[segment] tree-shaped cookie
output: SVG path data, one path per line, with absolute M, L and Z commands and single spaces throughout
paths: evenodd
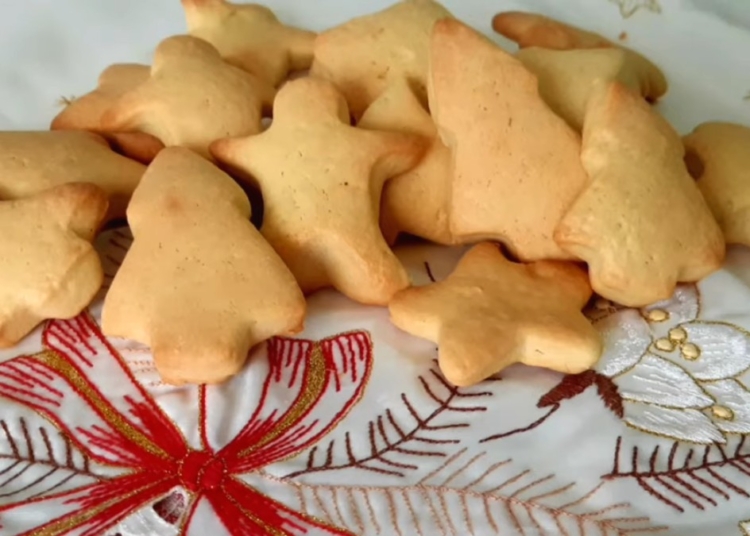
M 277 86 L 286 79 L 290 71 L 307 69 L 313 60 L 313 46 L 316 34 L 305 30 L 283 25 L 271 10 L 259 4 L 236 4 L 223 0 L 182 0 L 190 35 L 203 39 L 214 45 L 226 61 L 258 76 L 272 85 Z
M 348 109 L 345 100 L 332 84 L 325 80 L 308 77 L 289 82 L 279 91 L 274 106 L 274 122 L 268 130 L 257 136 L 220 140 L 211 146 L 214 156 L 244 178 L 258 182 L 263 195 L 265 210 L 261 231 L 291 269 L 305 293 L 332 286 L 357 302 L 386 305 L 393 294 L 409 284 L 406 272 L 385 241 L 378 226 L 380 197 L 385 181 L 408 170 L 418 163 L 427 143 L 421 138 L 404 134 L 366 130 L 350 126 Z
M 462 259 L 454 271 L 446 280 L 425 286 L 411 288 L 398 293 L 389 306 L 392 322 L 403 330 L 438 344 L 439 367 L 449 381 L 458 386 L 469 386 L 480 382 L 513 364 L 518 363 L 574 374 L 587 370 L 597 362 L 603 349 L 600 336 L 581 311 L 590 298 L 591 291 L 585 271 L 573 264 L 555 261 L 543 261 L 526 265 L 514 263 L 506 259 L 495 244 L 485 242 L 473 247 Z
M 86 308 L 99 290 L 103 279 L 103 270 L 97 253 L 91 244 L 107 211 L 108 201 L 106 193 L 93 184 L 72 183 L 57 186 L 20 200 L 0 201 L 0 289 L 0 348 L 10 347 L 19 342 L 45 319 L 71 319 Z
M 668 91 L 668 83 L 662 71 L 652 62 L 642 55 L 596 34 L 535 13 L 513 11 L 501 13 L 495 16 L 492 24 L 495 31 L 516 42 L 521 48 L 534 47 L 556 50 L 616 48 L 626 53 L 626 62 L 634 72 L 638 73 L 641 80 L 640 88 L 644 97 L 650 101 L 655 101 Z
M 454 152 L 454 169 L 450 216 L 451 232 L 457 241 L 468 242 L 489 239 L 502 241 L 517 258 L 525 261 L 572 258 L 553 241 L 553 232 L 565 211 L 589 181 L 580 161 L 580 140 L 578 135 L 544 103 L 538 92 L 536 77 L 516 59 L 479 33 L 455 19 L 445 19 L 436 23 L 432 39 L 430 83 L 430 108 L 443 140 Z
M 229 177 L 204 158 L 185 148 L 167 148 L 160 153 L 148 169 L 128 209 L 128 219 L 135 239 L 106 297 L 102 317 L 103 330 L 106 335 L 133 339 L 151 347 L 156 366 L 163 380 L 172 384 L 221 382 L 234 374 L 243 366 L 250 348 L 276 335 L 294 333 L 302 328 L 305 310 L 304 298 L 289 270 L 249 221 L 250 205 L 242 189 Z
M 50 129 L 55 130 L 85 130 L 97 133 L 105 137 L 110 144 L 116 151 L 144 163 L 150 163 L 164 146 L 159 140 L 148 134 L 137 132 L 109 132 L 102 126 L 102 117 L 120 96 L 148 79 L 150 75 L 150 66 L 138 64 L 114 64 L 105 69 L 99 77 L 97 88 L 87 94 L 73 100 L 53 119 Z
M 221 137 L 251 134 L 261 131 L 262 108 L 273 99 L 273 89 L 257 77 L 223 61 L 217 50 L 207 42 L 191 36 L 173 36 L 162 41 L 156 49 L 150 78 L 121 96 L 102 118 L 102 128 L 112 131 L 139 131 L 153 135 L 167 146 L 184 146 L 208 157 L 208 144 Z
M 599 295 L 626 306 L 641 307 L 672 297 L 677 283 L 698 281 L 721 267 L 726 251 L 721 231 L 683 161 L 684 149 L 680 138 L 669 123 L 636 94 L 618 83 L 601 84 L 591 98 L 584 127 L 582 161 L 592 181 L 565 216 L 555 234 L 556 239 L 566 249 L 588 263 L 593 288 Z
M 123 218 L 129 200 L 146 168 L 141 164 L 115 153 L 103 138 L 95 134 L 81 131 L 23 131 L 11 132 L 0 132 L 0 200 L 17 199 L 33 195 L 54 186 L 72 182 L 83 182 L 92 183 L 102 188 L 111 197 L 107 219 Z
M 385 185 L 381 205 L 381 227 L 388 242 L 393 244 L 401 232 L 427 239 L 437 243 L 449 245 L 453 243 L 448 217 L 450 208 L 450 196 L 453 176 L 452 157 L 450 150 L 444 145 L 428 112 L 424 108 L 405 79 L 398 79 L 368 108 L 358 124 L 359 127 L 419 135 L 431 141 L 426 154 L 418 165 L 404 174 L 391 180 Z
M 355 117 L 360 117 L 367 107 L 395 80 L 404 78 L 412 83 L 421 99 L 426 101 L 426 80 L 428 69 L 430 35 L 437 20 L 453 16 L 443 6 L 432 0 L 399 0 L 386 10 L 354 19 L 320 34 L 315 43 L 315 57 L 311 70 L 314 75 L 325 77 L 333 81 L 345 96 Z
M 710 122 L 699 125 L 683 140 L 687 149 L 686 160 L 690 171 L 724 233 L 727 243 L 750 245 L 750 128 L 737 124 L 722 122 Z

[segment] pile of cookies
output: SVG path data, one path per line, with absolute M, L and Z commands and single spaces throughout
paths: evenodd
M 305 322 L 306 296 L 329 286 L 360 303 L 388 307 L 397 327 L 438 344 L 441 370 L 457 386 L 477 383 L 516 362 L 575 374 L 593 366 L 602 354 L 602 340 L 582 312 L 594 293 L 625 306 L 642 307 L 670 297 L 680 282 L 696 282 L 722 267 L 727 243 L 750 244 L 749 129 L 738 125 L 707 123 L 683 139 L 652 106 L 669 89 L 663 73 L 645 57 L 602 37 L 535 14 L 504 12 L 493 20 L 494 29 L 521 46 L 511 55 L 432 0 L 403 0 L 380 12 L 358 18 L 319 34 L 283 25 L 267 7 L 217 0 L 182 0 L 189 31 L 160 42 L 150 65 L 114 64 L 104 71 L 95 90 L 69 103 L 45 132 L 0 132 L 0 346 L 14 346 L 45 319 L 73 317 L 87 307 L 102 285 L 102 266 L 91 244 L 98 232 L 127 220 L 135 239 L 106 297 L 101 318 L 104 334 L 148 344 L 165 383 L 220 383 L 240 371 L 251 348 L 274 336 L 298 334 Z M 406 236 L 446 245 L 472 245 L 446 281 L 415 288 L 391 247 Z M 262 197 L 262 223 L 253 226 L 248 191 Z

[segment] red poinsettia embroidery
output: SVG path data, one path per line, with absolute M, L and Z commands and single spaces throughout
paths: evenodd
M 268 341 L 268 374 L 263 383 L 257 406 L 232 408 L 237 412 L 248 411 L 249 417 L 241 431 L 224 446 L 210 445 L 207 402 L 217 388 L 200 388 L 199 420 L 201 449 L 192 448 L 181 431 L 133 377 L 119 354 L 102 335 L 95 321 L 86 313 L 72 320 L 48 322 L 43 333 L 44 351 L 32 356 L 23 356 L 0 365 L 0 394 L 33 409 L 55 424 L 93 463 L 121 469 L 121 474 L 81 488 L 0 507 L 0 521 L 4 534 L 53 536 L 65 534 L 100 536 L 130 514 L 159 500 L 176 487 L 182 487 L 191 497 L 179 534 L 190 535 L 204 534 L 205 526 L 219 523 L 231 536 L 351 535 L 347 532 L 290 509 L 246 484 L 238 477 L 299 453 L 323 437 L 360 400 L 372 367 L 372 345 L 367 332 L 355 332 L 320 341 L 278 338 Z M 28 526 L 30 519 L 40 520 L 35 528 Z M 196 521 L 208 512 L 211 520 Z M 325 413 L 315 410 L 325 403 Z M 278 400 L 290 401 L 284 407 Z

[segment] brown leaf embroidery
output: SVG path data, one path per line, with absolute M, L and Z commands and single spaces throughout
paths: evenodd
M 571 399 L 581 394 L 595 383 L 598 374 L 593 370 L 589 370 L 580 374 L 567 376 L 555 387 L 539 399 L 537 407 L 542 408 L 558 405 L 565 400 Z
M 642 452 L 638 446 L 633 446 L 630 452 L 623 452 L 623 438 L 619 437 L 616 444 L 612 472 L 602 477 L 605 481 L 629 479 L 659 502 L 682 514 L 690 508 L 704 511 L 717 507 L 721 501 L 729 501 L 737 498 L 750 499 L 747 484 L 740 480 L 750 477 L 750 453 L 746 451 L 747 436 L 742 436 L 732 445 L 708 445 L 704 447 L 691 447 L 686 450 L 678 441 L 674 442 L 667 453 L 659 444 L 651 452 Z
M 606 407 L 614 413 L 618 418 L 622 419 L 624 416 L 624 408 L 623 401 L 616 384 L 609 378 L 596 373 L 595 380 L 598 394 L 603 401 Z
M 321 444 L 312 448 L 308 453 L 306 467 L 284 477 L 292 478 L 307 474 L 354 468 L 387 476 L 403 477 L 408 472 L 419 468 L 420 458 L 446 458 L 445 447 L 461 442 L 454 437 L 444 437 L 454 431 L 467 428 L 471 425 L 464 416 L 471 413 L 487 412 L 487 399 L 492 397 L 492 392 L 483 390 L 479 387 L 472 389 L 462 389 L 448 383 L 436 367 L 418 378 L 425 395 L 434 402 L 434 409 L 430 413 L 418 410 L 419 406 L 405 393 L 401 394 L 402 409 L 397 413 L 390 408 L 366 425 L 371 452 L 358 456 L 354 453 L 351 432 L 345 432 L 343 439 L 333 439 L 325 446 Z

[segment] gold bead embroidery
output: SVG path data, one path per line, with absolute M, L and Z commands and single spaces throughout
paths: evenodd
M 697 360 L 700 356 L 701 352 L 699 347 L 692 343 L 685 343 L 681 349 L 681 353 L 683 358 L 689 361 L 693 361 Z
M 646 319 L 652 322 L 659 323 L 663 322 L 669 319 L 669 312 L 661 309 L 657 309 L 646 312 Z
M 680 327 L 673 329 L 669 331 L 669 339 L 676 343 L 682 343 L 686 341 L 688 337 L 688 335 L 685 329 Z
M 717 405 L 712 407 L 712 413 L 716 418 L 721 420 L 730 421 L 734 420 L 735 416 L 733 410 L 724 406 Z
M 666 338 L 662 338 L 657 340 L 654 345 L 658 350 L 666 352 L 671 352 L 675 350 L 675 343 L 671 340 Z

